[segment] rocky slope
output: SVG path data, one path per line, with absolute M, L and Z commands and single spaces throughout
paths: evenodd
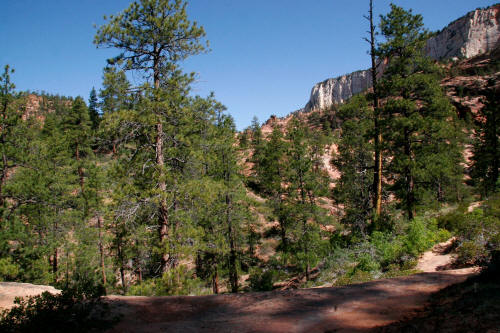
M 426 48 L 426 53 L 431 57 L 437 60 L 454 57 L 465 58 L 470 58 L 491 51 L 500 45 L 500 4 L 496 4 L 484 9 L 477 9 L 456 20 L 440 31 L 433 37 L 428 40 Z M 335 78 L 328 79 L 315 85 L 311 91 L 310 99 L 303 110 L 307 112 L 327 108 L 334 104 L 339 104 L 344 102 L 352 96 L 369 88 L 372 84 L 371 75 L 368 70 L 362 70 Z

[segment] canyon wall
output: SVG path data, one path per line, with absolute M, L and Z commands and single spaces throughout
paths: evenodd
M 455 57 L 471 58 L 479 54 L 485 53 L 494 49 L 500 45 L 500 3 L 484 9 L 477 9 L 454 21 L 427 41 L 426 52 L 432 58 L 437 60 Z M 312 88 L 309 101 L 303 109 L 306 112 L 326 108 L 334 104 L 341 104 L 355 94 L 359 93 L 371 87 L 372 82 L 369 70 L 362 70 L 335 78 L 328 79 L 322 82 L 318 83 Z

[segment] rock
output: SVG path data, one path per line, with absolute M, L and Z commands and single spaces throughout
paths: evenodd
M 437 60 L 455 57 L 470 58 L 480 54 L 486 53 L 492 50 L 499 44 L 500 38 L 500 3 L 485 9 L 477 9 L 456 20 L 443 29 L 435 36 L 429 39 L 426 46 L 426 53 L 432 58 Z
M 333 79 L 329 79 L 317 84 L 312 88 L 310 100 L 305 107 L 306 111 L 322 109 L 326 108 L 334 104 L 339 104 L 344 102 L 355 94 L 359 93 L 371 87 L 372 83 L 371 75 L 368 70 L 362 70 Z
M 428 40 L 426 48 L 426 53 L 431 57 L 437 60 L 448 58 L 457 58 L 461 57 L 468 58 L 491 51 L 500 45 L 500 3 L 485 9 L 477 9 L 456 20 L 443 29 L 435 36 Z M 369 70 L 362 70 L 335 78 L 329 79 L 317 84 L 312 88 L 309 101 L 304 108 L 305 112 L 327 108 L 334 104 L 340 104 L 344 102 L 355 94 L 359 93 L 371 87 L 372 82 Z
M 20 297 L 33 296 L 41 294 L 46 291 L 55 294 L 60 293 L 60 290 L 56 289 L 51 286 L 28 284 L 30 283 L 4 282 L 0 282 L 0 309 L 9 309 L 14 305 L 14 301 L 15 297 Z

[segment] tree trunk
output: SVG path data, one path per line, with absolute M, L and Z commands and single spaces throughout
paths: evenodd
M 124 293 L 126 289 L 125 271 L 123 256 L 121 245 L 121 238 L 118 242 L 117 250 L 120 263 L 120 268 L 119 268 L 122 286 Z
M 163 125 L 160 119 L 159 110 L 156 110 L 157 118 L 158 120 L 156 126 L 156 142 L 155 147 L 156 159 L 156 163 L 159 170 L 159 179 L 158 186 L 162 196 L 166 190 L 166 183 L 164 177 L 164 170 L 163 139 Z M 159 214 L 159 238 L 160 246 L 164 246 L 168 238 L 168 227 L 169 223 L 167 201 L 162 197 L 160 201 Z M 154 88 L 158 94 L 160 87 L 160 82 L 159 57 L 155 57 L 153 66 Z M 161 272 L 165 272 L 167 269 L 169 258 L 169 254 L 163 251 L 160 261 L 160 268 Z M 155 44 L 154 50 L 155 54 L 157 53 L 157 48 Z M 157 99 L 156 102 L 160 102 Z
M 217 265 L 215 265 L 215 270 L 214 274 L 212 278 L 212 285 L 214 295 L 219 293 L 218 276 L 218 272 Z
M 226 194 L 226 220 L 228 227 L 228 233 L 230 246 L 229 265 L 229 277 L 231 289 L 231 292 L 236 293 L 238 292 L 238 280 L 237 263 L 236 261 L 237 257 L 234 237 L 234 233 L 232 224 L 231 209 L 231 198 L 229 194 Z
M 406 208 L 409 220 L 413 219 L 415 215 L 414 206 L 414 178 L 411 169 L 410 165 L 406 165 L 405 172 L 406 194 Z M 410 135 L 409 131 L 406 127 L 404 130 L 404 152 L 408 159 L 408 163 L 412 163 L 412 153 L 411 148 Z
M 80 160 L 79 144 L 77 142 L 76 146 L 76 150 L 75 153 L 76 159 L 78 162 L 78 172 L 80 185 L 82 193 L 83 193 L 84 187 L 84 176 L 83 169 L 79 162 Z
M 100 261 L 102 277 L 102 281 L 104 286 L 106 285 L 107 281 L 105 269 L 104 252 L 102 238 L 102 226 L 103 222 L 102 217 L 99 213 L 97 220 L 98 224 L 98 232 L 99 242 L 98 247 L 99 245 Z
M 54 274 L 54 276 L 57 272 L 58 268 L 58 250 L 56 247 L 54 250 L 52 264 L 52 270 Z
M 302 173 L 299 173 L 299 189 L 301 197 L 301 198 L 302 209 L 304 209 L 306 204 L 306 198 L 305 185 L 303 181 L 303 177 Z M 305 217 L 304 217 L 302 221 L 302 233 L 303 237 L 306 233 L 307 227 L 307 221 Z M 306 265 L 305 273 L 306 277 L 306 281 L 309 281 L 309 260 Z M 306 258 L 308 258 L 308 247 L 303 241 L 303 247 L 304 253 Z
M 8 164 L 7 157 L 5 153 L 5 148 L 6 138 L 5 140 L 6 132 L 6 123 L 8 103 L 6 98 L 2 108 L 2 122 L 0 130 L 1 132 L 0 140 L 1 138 L 2 156 L 2 171 L 0 183 L 0 206 L 4 206 L 5 201 L 3 193 L 3 189 L 7 179 L 8 171 Z
M 283 253 L 284 251 L 286 253 L 288 250 L 288 244 L 286 236 L 286 229 L 285 220 L 283 220 L 282 213 L 281 214 L 282 206 L 282 201 L 283 201 L 281 197 L 282 195 L 280 192 L 278 195 L 279 197 L 279 201 L 278 199 L 279 205 L 279 217 L 280 231 L 283 249 Z
M 371 72 L 373 87 L 374 120 L 374 144 L 375 148 L 374 161 L 373 198 L 373 202 L 375 217 L 375 222 L 379 218 L 381 213 L 382 193 L 382 150 L 381 152 L 382 137 L 380 127 L 380 116 L 379 101 L 377 81 L 377 69 L 375 49 L 375 27 L 373 23 L 373 1 L 370 0 L 369 7 L 370 37 L 370 41 Z

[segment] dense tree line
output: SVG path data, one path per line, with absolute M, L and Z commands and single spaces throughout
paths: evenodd
M 450 233 L 439 228 L 435 220 L 424 220 L 421 213 L 464 200 L 463 163 L 464 133 L 472 133 L 471 182 L 483 197 L 496 192 L 499 174 L 497 91 L 492 88 L 482 115 L 485 123 L 467 132 L 439 84 L 443 68 L 422 54 L 428 34 L 421 17 L 392 4 L 389 14 L 381 16 L 378 43 L 371 0 L 369 13 L 373 90 L 351 98 L 346 104 L 308 115 L 294 115 L 283 128 L 276 122 L 266 136 L 256 117 L 249 128 L 238 134 L 231 116 L 213 94 L 203 98 L 190 93 L 195 74 L 181 71 L 182 60 L 206 51 L 205 30 L 187 19 L 186 3 L 180 0 L 141 0 L 107 19 L 107 23 L 97 29 L 95 46 L 115 48 L 117 55 L 104 66 L 102 90 L 91 90 L 87 105 L 82 97 L 42 96 L 39 114 L 29 117 L 25 111 L 26 95 L 15 92 L 10 76 L 13 72 L 7 65 L 0 79 L 0 278 L 61 286 L 92 284 L 131 294 L 171 294 L 235 292 L 242 290 L 242 275 L 249 274 L 252 289 L 270 289 L 276 280 L 299 276 L 309 283 L 320 271 L 337 270 L 354 281 L 376 271 L 406 270 L 419 253 Z M 257 204 L 248 194 L 249 190 L 261 197 L 267 221 L 276 223 L 268 230 L 258 230 Z M 257 247 L 273 236 L 278 241 L 269 260 L 258 257 Z M 328 178 L 329 161 L 340 173 L 338 180 Z M 135 85 L 127 79 L 132 71 L 140 78 Z M 384 59 L 384 70 L 381 74 L 377 59 Z M 244 176 L 245 162 L 252 167 Z M 337 147 L 330 156 L 332 143 Z

